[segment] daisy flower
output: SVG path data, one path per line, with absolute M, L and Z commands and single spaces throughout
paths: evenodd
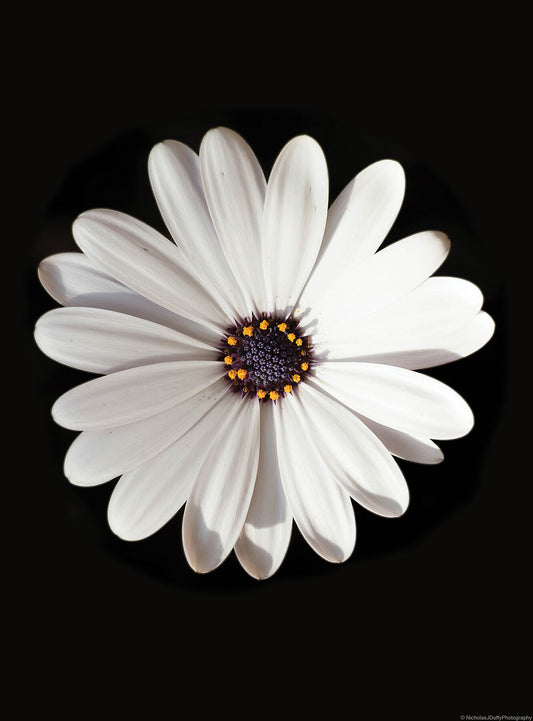
M 60 363 L 98 375 L 62 395 L 51 408 L 54 420 L 65 428 L 80 431 L 65 456 L 64 473 L 73 484 L 90 487 L 120 477 L 111 494 L 107 517 L 112 531 L 124 540 L 142 540 L 157 531 L 185 505 L 182 526 L 183 549 L 190 567 L 203 574 L 219 566 L 233 549 L 243 568 L 255 578 L 268 578 L 279 568 L 289 545 L 293 521 L 314 551 L 329 562 L 343 562 L 354 550 L 356 530 L 352 500 L 380 516 L 399 517 L 409 505 L 408 487 L 395 458 L 434 465 L 444 458 L 434 440 L 462 437 L 474 426 L 468 404 L 449 386 L 418 371 L 469 355 L 484 345 L 494 332 L 493 320 L 481 309 L 483 298 L 475 284 L 455 277 L 431 277 L 447 257 L 451 244 L 444 233 L 427 229 L 379 249 L 400 210 L 405 184 L 403 168 L 393 160 L 380 160 L 358 173 L 328 209 L 328 168 L 321 148 L 310 136 L 295 137 L 281 150 L 267 182 L 253 151 L 237 133 L 220 127 L 205 134 L 198 155 L 179 141 L 165 141 L 152 148 L 147 168 L 155 198 L 172 240 L 131 216 L 109 209 L 88 210 L 74 220 L 73 236 L 82 253 L 61 253 L 44 259 L 39 269 L 41 283 L 62 308 L 53 309 L 38 320 L 34 338 L 43 352 Z

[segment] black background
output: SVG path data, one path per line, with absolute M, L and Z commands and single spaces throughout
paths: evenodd
M 282 715 L 361 718 L 459 719 L 463 715 L 532 714 L 526 674 L 530 639 L 528 575 L 531 472 L 519 455 L 526 442 L 520 408 L 527 403 L 516 343 L 522 328 L 521 272 L 526 262 L 531 228 L 525 217 L 530 193 L 526 54 L 518 15 L 467 17 L 442 12 L 348 19 L 342 13 L 301 17 L 238 18 L 227 12 L 188 16 L 113 14 L 109 6 L 74 17 L 48 9 L 28 22 L 14 18 L 15 41 L 10 52 L 4 149 L 8 227 L 3 252 L 17 251 L 15 274 L 10 256 L 4 266 L 9 292 L 5 313 L 16 320 L 14 358 L 8 344 L 6 386 L 14 402 L 6 459 L 13 462 L 4 483 L 15 498 L 4 503 L 6 565 L 13 574 L 4 591 L 14 607 L 8 619 L 10 666 L 19 709 L 51 709 L 76 719 L 95 713 L 123 718 L 132 707 L 144 718 Z M 356 508 L 358 539 L 354 556 L 341 566 L 326 564 L 308 548 L 295 528 L 286 560 L 274 578 L 259 583 L 248 577 L 232 555 L 213 573 L 199 577 L 188 568 L 181 547 L 181 514 L 146 542 L 128 543 L 116 539 L 106 525 L 106 506 L 112 484 L 85 490 L 67 484 L 61 462 L 74 434 L 52 424 L 49 408 L 57 396 L 89 376 L 51 362 L 34 347 L 31 335 L 36 318 L 55 305 L 36 281 L 37 262 L 51 253 L 75 249 L 69 229 L 76 214 L 94 206 L 126 211 L 163 230 L 148 183 L 146 161 L 151 145 L 166 138 L 179 139 L 197 150 L 203 134 L 216 125 L 230 126 L 249 140 L 267 175 L 279 150 L 294 134 L 309 133 L 324 147 L 330 174 L 330 201 L 363 166 L 387 156 L 403 163 L 408 181 L 405 203 L 387 242 L 430 227 L 449 233 L 453 250 L 439 273 L 466 277 L 480 285 L 498 330 L 488 347 L 461 362 L 426 371 L 456 388 L 472 406 L 477 424 L 468 437 L 442 444 L 446 461 L 433 467 L 402 463 L 413 499 L 403 518 L 387 521 Z

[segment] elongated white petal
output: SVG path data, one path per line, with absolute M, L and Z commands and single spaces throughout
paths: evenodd
M 317 554 L 331 562 L 342 562 L 351 555 L 355 544 L 355 519 L 349 495 L 334 479 L 330 467 L 324 463 L 322 455 L 318 453 L 314 443 L 309 435 L 300 400 L 297 396 L 286 396 L 281 404 L 277 404 L 274 412 L 281 478 L 289 506 L 296 523 L 304 538 Z
M 228 317 L 221 309 L 221 299 L 212 298 L 192 273 L 176 246 L 146 224 L 123 213 L 105 209 L 96 209 L 81 214 L 73 224 L 73 234 L 78 245 L 85 254 L 126 286 L 173 312 L 217 330 L 228 325 Z
M 316 368 L 316 375 L 312 382 L 357 412 L 379 423 L 415 436 L 444 439 L 461 437 L 470 431 L 473 425 L 472 411 L 460 395 L 443 383 L 425 375 L 410 370 L 382 364 L 350 362 L 338 362 L 320 364 Z
M 379 439 L 391 454 L 399 458 L 412 462 L 431 465 L 440 463 L 444 460 L 444 455 L 440 448 L 432 441 L 428 438 L 414 436 L 383 425 L 360 414 L 356 414 L 362 421 Z
M 230 305 L 235 317 L 244 317 L 249 311 L 245 304 L 238 282 L 228 265 L 212 222 L 205 198 L 201 179 L 198 155 L 187 146 L 177 141 L 167 140 L 156 145 L 150 153 L 148 167 L 151 184 L 159 209 L 167 227 L 175 241 L 193 266 L 197 268 L 197 275 L 205 278 Z
M 40 281 L 49 294 L 59 303 L 64 306 L 89 307 L 106 309 L 131 315 L 158 323 L 210 344 L 218 341 L 220 336 L 219 332 L 176 314 L 151 301 L 128 288 L 100 268 L 83 253 L 60 253 L 49 257 L 42 261 L 38 270 Z
M 246 315 L 264 310 L 264 279 L 261 267 L 261 222 L 266 186 L 266 182 L 260 166 L 250 147 L 237 133 L 226 128 L 215 128 L 204 136 L 200 149 L 200 168 L 205 195 L 210 214 L 226 259 L 238 282 L 247 305 Z
M 52 409 L 54 420 L 60 425 L 75 430 L 102 430 L 138 421 L 161 412 L 182 402 L 211 385 L 224 374 L 223 364 L 215 361 L 179 361 L 153 364 L 129 369 L 91 380 L 72 389 L 61 396 L 55 403 Z
M 443 277 L 431 277 L 392 304 L 354 321 L 349 320 L 344 328 L 336 327 L 323 343 L 327 348 L 327 360 L 340 359 L 347 360 L 370 359 L 375 355 L 381 356 L 390 353 L 418 351 L 441 347 L 445 339 L 473 319 L 480 309 L 483 301 L 482 293 L 477 286 L 468 281 L 457 278 Z
M 405 175 L 400 164 L 392 160 L 383 160 L 372 164 L 359 173 L 346 187 L 332 204 L 328 212 L 324 237 L 316 265 L 310 277 L 304 295 L 306 299 L 320 297 L 323 287 L 329 287 L 339 276 L 339 270 L 345 267 L 348 258 L 352 262 L 359 262 L 374 254 L 387 235 L 397 216 L 404 198 L 405 186 Z
M 149 536 L 158 530 L 170 520 L 185 502 L 191 491 L 195 479 L 213 437 L 224 423 L 230 411 L 235 405 L 235 398 L 230 394 L 225 394 L 201 420 L 175 442 L 153 458 L 131 472 L 124 474 L 118 482 L 111 497 L 108 509 L 108 521 L 113 532 L 125 540 L 139 540 Z
M 216 360 L 219 353 L 216 349 L 180 333 L 155 323 L 113 311 L 91 308 L 71 308 L 53 309 L 40 318 L 35 328 L 35 339 L 41 350 L 55 360 L 66 365 L 93 373 L 106 374 L 138 366 L 174 360 Z
M 399 343 L 396 350 L 390 350 L 386 352 L 379 352 L 375 349 L 369 355 L 356 357 L 358 361 L 366 361 L 392 365 L 414 370 L 429 368 L 445 364 L 467 356 L 482 348 L 490 339 L 494 333 L 495 325 L 493 320 L 486 312 L 481 311 L 468 322 L 440 336 L 432 342 L 427 341 L 425 345 L 405 342 L 403 349 Z
M 291 535 L 292 520 L 281 481 L 276 443 L 272 402 L 260 405 L 260 452 L 257 476 L 251 502 L 243 529 L 235 547 L 237 557 L 244 569 L 255 578 L 262 579 L 272 576 L 279 567 L 286 553 Z
M 100 431 L 84 431 L 74 440 L 65 457 L 64 468 L 65 475 L 73 484 L 81 486 L 92 486 L 104 483 L 143 464 L 148 460 L 158 454 L 183 435 L 228 391 L 229 387 L 225 379 L 220 379 L 201 392 L 165 411 L 133 423 Z
M 310 302 L 315 313 L 309 316 L 310 321 L 315 315 L 318 322 L 317 334 L 329 332 L 334 338 L 346 325 L 347 318 L 351 323 L 394 302 L 425 281 L 444 261 L 449 251 L 450 245 L 449 239 L 442 233 L 434 231 L 425 231 L 408 237 L 394 243 L 358 264 L 346 264 L 346 269 L 329 288 L 322 288 L 320 294 Z
M 288 313 L 294 306 L 315 263 L 322 240 L 326 221 L 328 198 L 328 173 L 325 159 L 319 144 L 308 136 L 300 136 L 290 141 L 283 149 L 275 162 L 268 183 L 263 220 L 263 260 L 269 297 L 268 310 Z
M 393 517 L 404 514 L 409 502 L 409 494 L 406 482 L 400 469 L 384 445 L 361 420 L 339 403 L 325 395 L 308 384 L 303 384 L 299 390 L 303 420 L 315 448 L 337 482 L 359 503 L 371 511 L 382 516 Z M 294 428 L 296 433 L 302 432 L 302 428 Z
M 250 503 L 257 474 L 259 454 L 259 403 L 243 401 L 233 396 L 234 406 L 229 415 L 228 422 L 222 425 L 205 455 L 204 461 L 199 471 L 185 509 L 182 531 L 185 555 L 190 566 L 199 573 L 209 572 L 221 564 L 235 544 L 244 524 Z

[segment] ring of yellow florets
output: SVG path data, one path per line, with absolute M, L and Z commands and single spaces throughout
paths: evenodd
M 298 322 L 292 318 L 279 319 L 265 316 L 259 318 L 253 318 L 229 329 L 222 342 L 223 346 L 221 359 L 227 367 L 227 378 L 234 390 L 248 397 L 274 401 L 285 395 L 293 392 L 309 373 L 312 363 L 312 350 L 309 337 L 302 335 L 298 327 Z

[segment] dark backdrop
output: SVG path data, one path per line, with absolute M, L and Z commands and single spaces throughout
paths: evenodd
M 9 229 L 3 248 L 18 251 L 16 275 L 7 262 L 4 271 L 13 287 L 6 315 L 16 318 L 16 350 L 5 378 L 15 401 L 7 457 L 15 459 L 4 481 L 16 500 L 6 503 L 7 555 L 15 576 L 6 593 L 14 603 L 11 617 L 13 682 L 33 693 L 16 692 L 19 705 L 70 709 L 70 718 L 80 718 L 94 708 L 122 718 L 131 703 L 149 719 L 187 712 L 201 716 L 321 715 L 364 718 L 458 719 L 469 714 L 531 714 L 522 654 L 530 646 L 527 582 L 531 471 L 519 459 L 521 422 L 515 413 L 524 402 L 518 358 L 510 341 L 521 328 L 519 275 L 529 241 L 524 220 L 528 184 L 524 58 L 519 41 L 502 45 L 520 32 L 520 20 L 461 18 L 449 28 L 427 17 L 400 17 L 346 28 L 339 17 L 326 30 L 319 17 L 265 27 L 251 20 L 239 31 L 230 17 L 201 20 L 171 23 L 165 14 L 152 18 L 109 15 L 109 10 L 77 17 L 46 13 L 17 28 L 24 39 L 12 56 L 5 147 Z M 89 376 L 51 362 L 34 347 L 30 333 L 39 315 L 56 305 L 37 284 L 36 266 L 45 255 L 75 248 L 69 228 L 78 213 L 95 206 L 123 210 L 163 230 L 149 186 L 145 163 L 152 144 L 169 137 L 182 140 L 197 150 L 203 134 L 216 124 L 230 126 L 250 141 L 267 175 L 281 146 L 296 134 L 309 133 L 324 147 L 330 173 L 331 200 L 362 167 L 385 156 L 400 160 L 407 174 L 406 200 L 388 241 L 431 227 L 448 232 L 453 250 L 440 273 L 468 278 L 480 286 L 498 331 L 485 349 L 457 363 L 426 371 L 458 390 L 472 406 L 477 425 L 465 439 L 442 443 L 446 461 L 434 467 L 402 463 L 411 492 L 411 506 L 401 519 L 386 521 L 357 507 L 358 539 L 353 557 L 341 566 L 326 564 L 306 546 L 295 527 L 285 563 L 272 579 L 259 583 L 246 575 L 232 554 L 216 572 L 198 577 L 188 567 L 181 548 L 181 514 L 149 540 L 129 544 L 114 537 L 106 524 L 106 506 L 113 483 L 90 489 L 73 488 L 62 475 L 62 459 L 75 434 L 53 424 L 49 408 L 58 395 Z

